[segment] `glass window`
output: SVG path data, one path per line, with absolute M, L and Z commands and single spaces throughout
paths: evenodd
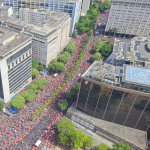
M 97 104 L 101 89 L 101 86 L 95 84 L 91 84 L 91 89 L 89 95 L 89 97 L 87 103 L 85 112 L 93 116 L 95 111 L 96 106 Z
M 10 65 L 8 65 L 8 71 L 10 69 Z
M 125 93 L 124 97 L 123 98 L 118 111 L 116 117 L 114 121 L 115 123 L 123 125 L 128 114 L 135 99 L 136 95 L 135 95 L 131 93 Z
M 96 117 L 100 119 L 102 119 L 107 105 L 109 99 L 112 89 L 110 89 L 105 87 L 101 87 L 100 99 L 99 99 L 97 107 L 95 114 L 95 118 Z
M 19 62 L 21 62 L 21 56 L 19 59 Z
M 147 103 L 148 99 L 148 97 L 146 97 L 138 95 L 133 106 L 129 115 L 125 123 L 125 126 L 128 126 L 134 128 L 141 114 Z
M 83 80 L 82 81 L 80 91 L 78 101 L 77 108 L 83 111 L 84 111 L 87 99 L 90 87 L 91 83 L 87 81 Z
M 16 64 L 18 64 L 18 61 L 16 59 Z
M 106 114 L 105 112 L 104 120 L 111 121 L 112 122 L 113 121 L 118 108 L 121 101 L 122 97 L 124 93 L 123 91 L 113 90 L 111 97 L 109 101 L 109 103 L 107 107 Z
M 29 56 L 31 53 L 31 49 L 29 52 Z
M 12 67 L 14 67 L 14 62 L 12 62 Z
M 143 108 L 146 104 L 147 104 L 146 108 L 145 109 L 145 110 L 138 123 L 136 127 L 137 129 L 146 131 L 148 127 L 150 124 L 150 101 L 148 104 L 146 103 L 149 101 L 147 100 L 142 100 L 141 103 L 142 106 L 143 104 Z
M 22 57 L 24 60 L 24 55 Z
M 28 57 L 28 51 L 26 54 L 26 57 Z

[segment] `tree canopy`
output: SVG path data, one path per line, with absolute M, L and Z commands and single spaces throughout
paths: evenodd
M 35 68 L 32 68 L 32 78 L 34 78 L 38 76 L 39 75 L 39 71 Z
M 9 105 L 11 106 L 9 107 L 13 107 L 19 109 L 24 108 L 25 100 L 25 98 L 19 95 L 17 96 L 11 101 Z
M 52 64 L 51 69 L 55 72 L 61 72 L 65 71 L 65 68 L 64 63 L 60 62 L 55 62 L 57 63 Z
M 110 150 L 110 147 L 103 143 L 99 144 L 101 145 L 96 146 L 94 150 Z
M 75 31 L 73 31 L 72 36 L 73 37 L 76 39 L 77 37 L 77 32 Z
M 113 147 L 112 150 L 131 150 L 130 146 L 121 142 L 120 143 L 114 144 L 113 143 Z
M 92 60 L 93 61 L 97 61 L 95 60 L 99 61 L 102 57 L 100 53 L 98 52 L 94 54 L 93 54 L 91 58 Z
M 45 69 L 45 67 L 43 65 L 39 65 L 39 69 L 38 67 L 39 71 L 44 71 Z
M 100 4 L 100 8 L 99 6 L 101 12 L 102 11 L 109 9 L 111 5 L 109 0 L 104 0 L 104 2 Z
M 34 59 L 32 59 L 32 68 L 37 68 L 38 64 L 38 62 Z
M 93 49 L 95 52 L 99 52 L 102 47 L 104 44 L 104 42 L 102 41 L 98 41 L 96 45 L 95 45 Z
M 71 89 L 69 93 L 66 94 L 68 95 L 66 95 L 68 99 L 76 98 L 77 95 L 80 87 L 80 83 L 76 83 L 74 87 Z
M 1 111 L 4 107 L 4 103 L 2 102 L 0 102 L 0 109 Z
M 66 52 L 62 53 L 62 55 L 58 58 L 58 62 L 61 62 L 66 64 L 69 60 L 70 58 L 70 54 L 67 52 Z
M 68 102 L 67 101 L 62 99 L 62 101 L 61 99 L 58 103 L 58 105 L 61 110 L 65 110 L 68 106 Z
M 74 42 L 70 42 L 65 48 L 65 52 L 66 51 L 71 54 L 74 52 L 75 48 L 75 43 Z
M 38 86 L 38 88 L 42 90 L 43 89 L 48 85 L 48 81 L 47 81 L 42 78 L 38 79 L 33 83 Z

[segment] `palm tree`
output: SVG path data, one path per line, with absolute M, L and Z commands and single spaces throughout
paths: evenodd
M 117 28 L 113 28 L 114 35 L 114 37 L 116 32 L 117 34 L 118 29 Z
M 109 33 L 109 37 L 110 35 L 110 33 L 113 31 L 110 27 L 108 31 Z

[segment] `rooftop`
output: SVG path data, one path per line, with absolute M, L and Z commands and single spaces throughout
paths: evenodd
M 15 32 L 8 30 L 5 29 L 0 27 L 0 56 L 3 57 L 4 57 L 10 53 L 17 47 L 18 47 L 23 43 L 31 38 L 32 37 L 23 34 L 19 34 Z
M 87 122 L 91 125 L 97 126 L 99 128 L 103 130 L 107 133 L 110 133 L 112 136 L 113 138 L 113 135 L 117 137 L 118 137 L 124 141 L 124 139 L 127 143 L 132 144 L 142 149 L 145 149 L 147 146 L 147 133 L 143 131 L 131 128 L 117 124 L 106 121 L 99 119 L 98 119 L 87 114 L 83 112 L 76 109 L 75 106 L 75 102 L 68 110 L 68 112 L 75 116 L 76 116 L 82 120 L 88 121 Z
M 18 9 L 24 11 L 35 12 L 46 13 L 50 10 L 46 9 L 35 9 L 23 8 Z

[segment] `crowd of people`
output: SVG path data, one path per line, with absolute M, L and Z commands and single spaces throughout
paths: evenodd
M 95 39 L 92 35 L 90 41 L 87 45 L 87 49 L 82 60 L 77 69 L 73 74 L 72 79 L 68 79 L 66 84 L 55 97 L 50 96 L 61 84 L 65 80 L 68 73 L 70 72 L 78 58 L 85 40 L 87 36 L 84 34 L 79 36 L 75 39 L 71 39 L 72 42 L 75 42 L 76 49 L 71 56 L 69 62 L 65 65 L 66 69 L 65 71 L 60 73 L 55 77 L 51 74 L 47 73 L 46 75 L 40 76 L 49 82 L 48 86 L 38 94 L 36 96 L 33 101 L 25 105 L 25 108 L 21 109 L 17 114 L 12 115 L 8 118 L 1 113 L 0 118 L 0 150 L 21 150 L 42 149 L 46 146 L 52 149 L 57 144 L 56 135 L 57 137 L 57 132 L 55 124 L 58 120 L 63 119 L 64 112 L 59 109 L 56 103 L 62 99 L 66 99 L 66 93 L 70 91 L 72 87 L 74 87 L 75 83 L 79 81 L 80 77 L 79 74 L 82 75 L 89 67 L 92 63 L 90 59 L 92 54 L 91 52 L 94 45 L 99 39 Z M 42 107 L 42 106 L 49 98 L 52 100 L 50 104 L 34 119 L 32 117 L 36 110 Z M 39 140 L 42 141 L 38 148 L 35 147 L 35 143 Z

